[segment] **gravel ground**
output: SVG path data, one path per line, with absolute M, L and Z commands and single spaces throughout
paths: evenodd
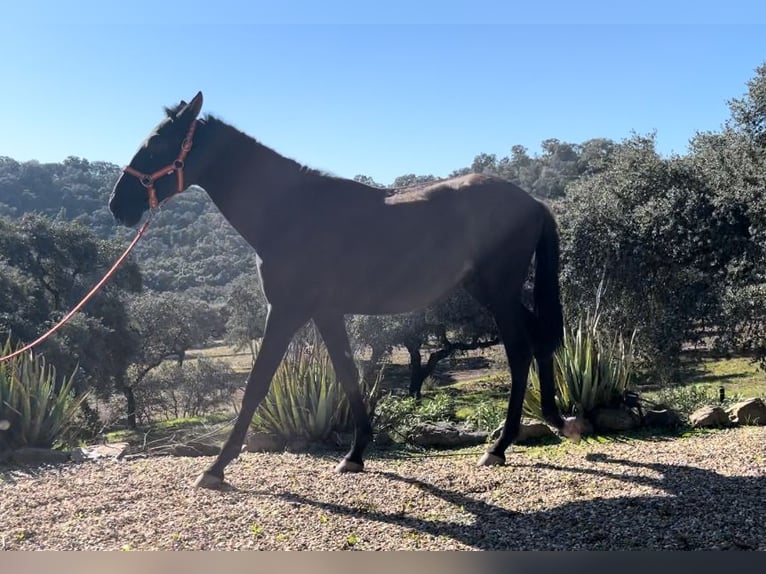
M 244 454 L 229 466 L 226 479 L 234 486 L 222 493 L 195 489 L 190 484 L 211 459 L 158 457 L 125 461 L 107 460 L 39 469 L 0 469 L 0 547 L 9 550 L 144 550 L 167 549 L 360 550 L 750 549 L 766 550 L 766 427 L 745 427 L 674 439 L 636 440 L 512 448 L 506 467 L 476 468 L 479 449 L 422 456 L 385 457 L 371 452 L 365 473 L 336 475 L 332 470 L 339 454 Z

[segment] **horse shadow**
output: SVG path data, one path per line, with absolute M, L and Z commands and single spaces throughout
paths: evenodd
M 660 490 L 661 494 L 635 495 L 574 501 L 552 508 L 530 512 L 515 512 L 456 491 L 447 490 L 426 481 L 385 471 L 367 471 L 385 480 L 403 482 L 418 488 L 426 494 L 439 498 L 473 516 L 473 521 L 427 520 L 399 512 L 387 512 L 376 509 L 363 510 L 366 519 L 397 526 L 420 533 L 450 538 L 476 550 L 694 550 L 699 549 L 766 550 L 766 476 L 729 476 L 687 465 L 647 463 L 592 454 L 585 458 L 607 468 L 582 468 L 545 463 L 527 465 L 542 470 L 577 474 L 622 481 L 638 487 L 650 487 Z M 360 510 L 352 506 L 315 500 L 300 494 L 270 494 L 288 502 L 314 506 L 323 511 L 358 518 Z M 631 468 L 654 471 L 654 476 L 631 473 Z

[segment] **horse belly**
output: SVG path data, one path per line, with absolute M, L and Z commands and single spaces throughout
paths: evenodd
M 426 264 L 422 261 L 408 261 L 405 255 L 389 264 L 371 268 L 361 265 L 354 272 L 340 276 L 333 297 L 335 305 L 344 307 L 344 313 L 357 314 L 387 314 L 402 313 L 426 307 L 453 290 L 473 268 L 473 263 L 466 259 L 459 260 L 439 258 L 432 259 Z

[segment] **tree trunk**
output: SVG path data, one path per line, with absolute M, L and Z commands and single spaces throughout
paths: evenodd
M 422 358 L 420 352 L 420 347 L 421 343 L 418 341 L 412 341 L 405 344 L 410 356 L 410 374 L 409 395 L 420 400 L 421 394 L 422 384 L 429 373 L 422 367 Z
M 386 353 L 386 349 L 373 346 L 370 359 L 364 366 L 362 370 L 361 379 L 366 388 L 370 388 L 372 386 L 378 375 L 381 367 L 381 363 Z
M 422 385 L 426 378 L 432 374 L 440 361 L 450 356 L 458 351 L 467 351 L 485 348 L 493 346 L 499 343 L 499 339 L 496 338 L 485 341 L 474 340 L 468 343 L 452 343 L 445 337 L 440 338 L 443 346 L 430 354 L 425 367 L 422 363 L 422 358 L 420 352 L 421 343 L 417 341 L 406 343 L 405 345 L 410 355 L 410 383 L 409 392 L 410 396 L 420 399 L 421 395 Z
M 124 385 L 122 389 L 127 401 L 127 424 L 129 429 L 134 430 L 137 428 L 136 408 L 136 401 L 132 386 Z

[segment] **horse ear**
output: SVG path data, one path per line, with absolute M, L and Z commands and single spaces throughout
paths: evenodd
M 194 97 L 188 105 L 182 101 L 181 104 L 182 108 L 177 117 L 183 117 L 190 121 L 198 116 L 201 110 L 203 102 L 203 96 L 200 90 Z

